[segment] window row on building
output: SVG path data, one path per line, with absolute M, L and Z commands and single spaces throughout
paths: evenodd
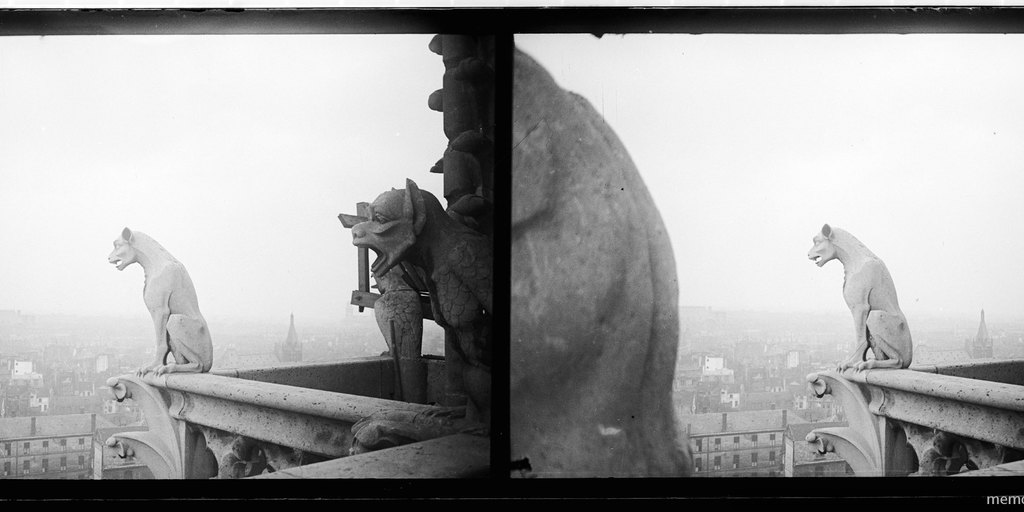
M 29 459 L 21 461 L 20 468 L 16 463 L 9 461 L 3 462 L 3 468 L 2 475 L 7 477 L 14 476 L 36 474 L 41 474 L 56 471 L 80 470 L 88 468 L 85 455 L 78 455 L 77 458 L 71 457 L 69 466 L 69 456 L 51 457 L 42 457 Z M 15 473 L 18 468 L 21 473 Z
M 714 457 L 711 461 L 710 468 L 703 467 L 703 458 L 695 458 L 695 471 L 699 473 L 705 471 L 720 471 L 724 469 L 739 469 L 742 467 L 757 467 L 760 465 L 777 465 L 776 451 L 772 450 L 768 454 L 767 458 L 761 458 L 759 461 L 759 452 L 750 453 L 748 457 L 743 457 L 739 454 L 733 454 L 731 460 L 731 465 L 723 468 L 723 456 L 719 455 Z
M 695 448 L 697 452 L 708 451 L 733 450 L 745 445 L 750 447 L 769 446 L 775 446 L 778 442 L 777 433 L 769 433 L 767 436 L 767 443 L 762 445 L 765 441 L 764 435 L 759 439 L 758 434 L 750 434 L 749 437 L 749 443 L 741 443 L 741 438 L 748 437 L 746 434 L 742 436 L 738 435 L 732 436 L 732 443 L 722 441 L 723 437 L 714 437 L 713 442 L 711 437 L 701 438 L 694 438 Z M 729 435 L 724 437 L 728 439 Z
M 90 450 L 90 445 L 86 442 L 87 437 L 80 437 L 52 439 L 28 440 L 17 443 L 8 442 L 4 442 L 2 446 L 3 451 L 0 456 L 7 457 L 20 457 L 20 456 L 62 452 L 69 451 Z M 16 454 L 14 450 L 21 448 Z

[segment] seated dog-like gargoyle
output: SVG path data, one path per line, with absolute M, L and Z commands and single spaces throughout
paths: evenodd
M 406 180 L 406 189 L 384 192 L 369 206 L 368 215 L 370 219 L 352 227 L 353 245 L 371 249 L 378 255 L 370 269 L 376 277 L 382 276 L 400 262 L 404 261 L 424 269 L 435 322 L 456 336 L 457 368 L 450 369 L 460 373 L 470 402 L 466 416 L 468 420 L 490 424 L 491 359 L 492 269 L 493 251 L 490 239 L 450 218 L 433 195 L 419 189 L 412 180 Z
M 143 295 L 145 305 L 151 314 L 156 333 L 157 354 L 155 362 L 136 371 L 139 376 L 152 372 L 159 376 L 165 373 L 186 372 L 197 373 L 209 371 L 212 367 L 213 355 L 212 341 L 207 324 L 199 309 L 196 291 L 188 273 L 183 265 L 155 240 L 142 232 L 132 231 L 126 227 L 119 238 L 113 242 L 114 249 L 107 259 L 120 271 L 137 262 L 143 267 L 145 276 Z M 167 353 L 174 354 L 174 363 L 166 363 Z
M 878 368 L 898 369 L 910 367 L 912 357 L 912 341 L 907 321 L 899 306 L 894 283 L 884 263 L 856 238 L 844 230 L 825 225 L 813 239 L 814 244 L 807 256 L 820 267 L 834 259 L 838 259 L 844 266 L 843 296 L 853 315 L 857 346 L 854 353 L 836 369 L 840 372 L 848 368 L 859 370 Z M 868 348 L 873 351 L 874 359 L 866 359 Z

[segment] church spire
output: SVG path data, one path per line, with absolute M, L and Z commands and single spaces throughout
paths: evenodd
M 290 323 L 288 333 L 286 339 L 282 342 L 275 344 L 275 353 L 279 361 L 284 362 L 298 362 L 302 360 L 302 347 L 299 342 L 295 327 L 294 316 L 294 312 L 290 316 Z
M 290 316 L 290 325 L 288 333 L 285 341 L 285 345 L 293 345 L 298 343 L 294 320 L 294 312 Z
M 992 357 L 992 341 L 989 335 L 985 319 L 985 313 L 982 308 L 980 315 L 980 322 L 978 331 L 970 348 L 970 353 L 973 358 L 988 358 Z
M 988 334 L 987 327 L 985 321 L 985 313 L 982 308 L 980 315 L 980 322 L 979 329 L 977 334 L 976 339 L 980 341 L 984 340 L 988 338 Z

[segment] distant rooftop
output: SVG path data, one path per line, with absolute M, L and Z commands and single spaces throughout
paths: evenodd
M 92 414 L 72 414 L 68 415 L 44 416 L 5 418 L 0 418 L 0 439 L 87 434 L 92 434 Z M 99 415 L 96 415 L 96 428 L 108 428 L 114 426 Z M 34 418 L 36 423 L 36 430 L 33 436 L 31 424 Z
M 807 422 L 787 409 L 777 409 L 775 410 L 749 411 L 737 411 L 733 412 L 697 414 L 684 417 L 682 421 L 688 423 L 690 427 L 690 433 L 694 435 L 702 435 L 726 432 L 737 432 L 771 430 L 783 430 L 787 424 Z M 723 414 L 726 418 L 726 427 L 723 431 Z M 785 426 L 783 421 L 785 411 Z
M 272 352 L 254 353 L 242 353 L 233 345 L 225 347 L 215 348 L 213 369 L 253 368 L 279 365 L 280 361 L 277 355 Z
M 915 364 L 937 364 L 963 362 L 969 361 L 972 359 L 969 353 L 965 350 L 960 348 L 954 349 L 933 349 L 925 344 L 920 347 L 915 347 L 913 362 Z
M 836 413 L 825 408 L 819 407 L 811 407 L 795 411 L 790 411 L 790 415 L 795 414 L 801 419 L 810 423 L 826 421 L 835 419 Z M 798 423 L 794 421 L 790 423 Z
M 750 392 L 742 394 L 744 399 L 755 401 L 761 401 L 782 400 L 787 401 L 792 400 L 793 395 L 791 391 L 762 391 L 760 392 Z
M 781 409 L 785 408 L 793 403 L 793 393 L 790 391 L 782 391 L 780 392 L 756 392 L 744 393 L 740 395 L 740 407 L 745 410 L 770 409 L 773 407 Z

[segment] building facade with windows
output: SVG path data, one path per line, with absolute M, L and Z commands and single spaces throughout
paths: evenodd
M 787 425 L 792 422 L 805 423 L 803 419 L 784 410 L 775 410 L 698 414 L 687 417 L 689 435 L 694 464 L 692 476 L 704 477 L 783 477 L 785 452 L 784 435 Z
M 93 434 L 98 426 L 109 427 L 109 423 L 93 414 L 75 414 L 73 415 L 21 417 L 17 418 L 0 418 L 0 478 L 65 479 L 91 479 L 93 471 Z

